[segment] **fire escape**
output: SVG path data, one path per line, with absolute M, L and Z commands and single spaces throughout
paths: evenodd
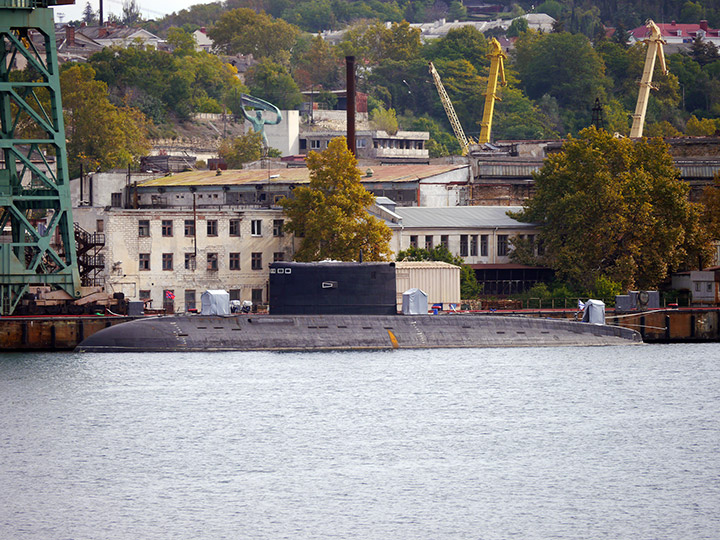
M 104 254 L 100 253 L 105 244 L 105 237 L 104 233 L 91 233 L 85 230 L 76 223 L 74 223 L 74 235 L 77 252 L 77 258 L 81 283 L 82 286 L 96 286 L 103 287 L 105 279 L 102 273 L 105 267 Z

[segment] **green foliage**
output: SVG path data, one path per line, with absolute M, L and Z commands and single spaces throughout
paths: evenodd
M 357 260 L 362 252 L 363 260 L 372 261 L 389 260 L 391 253 L 389 243 L 392 233 L 385 223 L 368 214 L 367 209 L 374 201 L 374 197 L 360 182 L 362 174 L 358 168 L 355 156 L 348 150 L 345 138 L 341 137 L 332 140 L 322 153 L 310 152 L 306 160 L 310 175 L 310 186 L 297 186 L 291 199 L 283 199 L 280 204 L 289 220 L 285 228 L 303 239 L 294 258 L 299 261 L 317 261 L 329 258 L 344 261 Z
M 516 67 L 520 77 L 522 87 L 530 99 L 538 99 L 547 94 L 555 98 L 561 108 L 581 113 L 581 120 L 576 122 L 572 129 L 589 124 L 589 113 L 594 101 L 598 96 L 603 102 L 610 82 L 605 75 L 605 67 L 601 57 L 595 50 L 585 36 L 566 33 L 556 33 L 541 35 L 530 31 L 520 36 L 516 44 Z
M 295 82 L 285 67 L 266 58 L 256 65 L 247 70 L 246 79 L 251 94 L 261 98 L 273 104 L 282 110 L 296 109 L 304 100 Z
M 280 19 L 276 19 L 262 12 L 258 13 L 252 9 L 246 8 L 238 8 L 223 14 L 216 24 L 208 30 L 208 35 L 222 51 L 228 54 L 253 54 L 256 59 L 271 58 L 277 61 L 287 60 L 286 54 L 292 47 L 300 32 L 297 27 Z
M 262 134 L 251 131 L 235 138 L 223 140 L 219 148 L 219 156 L 225 160 L 229 169 L 241 169 L 243 164 L 259 160 L 262 156 L 263 150 L 263 143 Z
M 682 264 L 694 261 L 707 249 L 707 240 L 700 222 L 700 208 L 687 200 L 688 186 L 680 180 L 666 145 L 657 139 L 635 141 L 615 138 L 608 132 L 591 127 L 583 130 L 578 138 L 570 138 L 559 153 L 549 156 L 536 176 L 536 195 L 526 203 L 524 210 L 514 217 L 523 221 L 539 223 L 542 227 L 541 237 L 546 249 L 546 262 L 557 271 L 559 278 L 584 289 L 589 289 L 601 275 L 622 284 L 623 288 L 653 288 Z
M 196 45 L 195 40 L 192 34 L 180 28 L 173 27 L 168 30 L 168 34 L 166 40 L 171 47 L 174 55 L 183 56 L 194 54 Z
M 295 55 L 292 64 L 292 76 L 301 88 L 307 89 L 314 85 L 318 85 L 329 90 L 338 88 L 341 84 L 342 78 L 342 64 L 335 51 L 330 45 L 319 36 L 314 36 L 307 45 L 306 49 Z
M 528 24 L 527 19 L 520 17 L 513 19 L 513 20 L 508 29 L 506 35 L 508 38 L 517 37 L 521 34 L 527 32 L 529 28 Z
M 60 77 L 60 81 L 63 98 L 63 109 L 66 129 L 68 162 L 71 177 L 79 175 L 81 164 L 85 171 L 100 169 L 105 170 L 117 167 L 125 167 L 138 162 L 140 157 L 149 151 L 147 136 L 149 126 L 147 120 L 138 110 L 126 106 L 118 107 L 111 104 L 108 98 L 106 83 L 94 80 L 95 71 L 86 64 L 64 65 Z
M 386 110 L 381 107 L 372 110 L 370 117 L 370 121 L 373 128 L 375 129 L 384 131 L 391 135 L 395 135 L 399 128 L 395 110 L 393 109 Z
M 711 119 L 699 119 L 692 115 L 685 126 L 685 134 L 692 136 L 714 136 L 718 129 L 718 121 Z
M 91 56 L 88 63 L 95 69 L 97 79 L 106 83 L 111 89 L 111 98 L 118 103 L 126 103 L 139 109 L 158 123 L 165 121 L 170 114 L 184 121 L 195 111 L 208 110 L 218 110 L 228 94 L 247 92 L 246 88 L 238 79 L 236 69 L 216 56 L 205 52 L 176 55 L 153 49 L 132 46 L 127 48 L 109 47 Z M 180 30 L 173 34 L 182 42 Z

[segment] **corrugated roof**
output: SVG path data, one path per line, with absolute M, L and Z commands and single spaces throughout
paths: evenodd
M 402 225 L 406 228 L 512 228 L 535 227 L 535 225 L 514 220 L 507 215 L 508 210 L 516 212 L 522 210 L 522 206 L 456 206 L 454 207 L 397 207 L 395 211 L 402 219 Z
M 225 170 L 220 176 L 216 176 L 216 171 L 200 170 L 185 172 L 149 180 L 138 185 L 142 187 L 200 186 L 253 184 L 258 182 L 283 184 L 288 183 L 309 183 L 309 170 L 305 168 L 292 168 Z M 413 182 L 439 175 L 463 168 L 467 168 L 467 165 L 431 165 L 410 164 L 406 165 L 387 165 L 383 166 L 359 167 L 363 174 L 362 181 L 367 183 L 390 182 Z M 372 170 L 372 177 L 364 176 L 368 168 Z

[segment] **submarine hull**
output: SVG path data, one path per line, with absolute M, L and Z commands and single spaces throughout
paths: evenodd
M 624 345 L 643 343 L 639 333 L 625 328 L 560 320 L 472 314 L 421 315 L 257 315 L 239 314 L 230 316 L 200 315 L 149 317 L 104 329 L 81 341 L 76 350 L 80 352 L 157 352 L 228 351 L 303 351 L 387 349 L 404 348 L 454 348 Z

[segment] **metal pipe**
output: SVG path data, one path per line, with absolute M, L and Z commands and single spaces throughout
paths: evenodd
M 356 156 L 356 143 L 355 122 L 356 104 L 355 71 L 355 56 L 346 56 L 346 76 L 347 114 L 347 145 L 349 150 Z

